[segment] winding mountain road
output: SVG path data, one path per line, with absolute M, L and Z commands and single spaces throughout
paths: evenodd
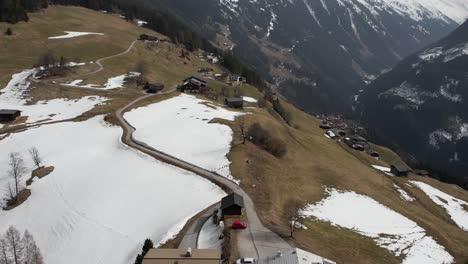
M 151 156 L 163 162 L 194 173 L 211 181 L 216 184 L 237 194 L 242 196 L 244 200 L 246 214 L 248 221 L 248 228 L 239 234 L 239 253 L 241 257 L 256 257 L 259 263 L 268 263 L 268 259 L 275 255 L 278 250 L 288 250 L 293 248 L 287 242 L 262 224 L 256 212 L 254 203 L 250 197 L 239 185 L 228 179 L 214 172 L 207 170 L 195 165 L 158 150 L 132 137 L 136 129 L 128 123 L 122 115 L 138 103 L 148 98 L 156 95 L 146 95 L 129 103 L 115 112 L 115 116 L 123 129 L 122 142 L 127 145 Z M 162 94 L 173 93 L 176 89 L 173 89 Z

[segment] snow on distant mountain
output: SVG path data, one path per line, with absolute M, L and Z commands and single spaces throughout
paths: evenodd
M 457 27 L 468 17 L 468 1 L 462 0 L 273 0 L 203 0 L 195 1 L 173 0 L 162 0 L 158 3 L 180 17 L 189 25 L 226 50 L 232 49 L 237 56 L 253 66 L 271 83 L 277 86 L 287 98 L 310 111 L 344 111 L 354 95 L 362 85 L 371 81 L 385 69 L 391 68 L 403 58 L 435 41 L 439 40 Z

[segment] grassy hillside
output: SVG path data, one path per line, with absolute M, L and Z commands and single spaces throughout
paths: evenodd
M 415 180 L 425 182 L 459 199 L 468 200 L 468 193 L 457 186 L 444 184 L 433 179 L 418 177 L 413 175 L 408 178 L 389 177 L 371 168 L 372 164 L 387 166 L 401 159 L 390 150 L 379 146 L 372 146 L 383 154 L 380 162 L 365 154 L 351 150 L 344 145 L 325 138 L 323 130 L 319 129 L 319 120 L 291 106 L 287 105 L 293 116 L 292 126 L 288 126 L 283 121 L 271 114 L 271 109 L 256 109 L 255 114 L 246 116 L 247 123 L 259 122 L 287 143 L 289 153 L 283 158 L 279 159 L 249 143 L 245 145 L 241 144 L 239 130 L 236 125 L 232 124 L 238 140 L 234 143 L 229 158 L 233 162 L 231 168 L 233 175 L 241 180 L 241 184 L 253 198 L 264 222 L 284 236 L 289 235 L 288 221 L 285 215 L 285 208 L 289 199 L 299 200 L 302 204 L 319 202 L 324 196 L 325 187 L 331 187 L 341 190 L 349 190 L 369 196 L 386 206 L 415 221 L 454 255 L 458 264 L 468 260 L 468 235 L 454 224 L 445 211 L 431 201 L 421 190 L 405 185 L 411 180 Z M 326 223 L 306 219 L 305 224 L 309 229 L 297 231 L 291 242 L 341 263 L 398 263 L 400 260 L 387 251 L 379 247 L 370 239 L 349 230 L 338 228 Z M 402 200 L 393 186 L 394 182 L 418 200 L 412 203 Z
M 371 168 L 372 164 L 387 166 L 401 159 L 390 150 L 379 146 L 372 146 L 382 154 L 382 161 L 376 161 L 361 153 L 350 150 L 345 146 L 324 137 L 318 120 L 283 101 L 292 116 L 291 125 L 287 125 L 274 111 L 270 105 L 264 108 L 247 109 L 253 113 L 245 116 L 247 127 L 255 122 L 259 122 L 273 134 L 285 142 L 288 150 L 284 158 L 277 158 L 250 143 L 242 144 L 239 127 L 236 122 L 228 123 L 234 130 L 234 141 L 228 158 L 232 161 L 231 168 L 232 174 L 241 181 L 241 185 L 253 198 L 263 222 L 283 236 L 288 236 L 288 226 L 285 210 L 288 201 L 292 199 L 300 201 L 303 205 L 320 201 L 324 196 L 325 188 L 332 187 L 342 190 L 348 190 L 367 195 L 419 224 L 455 257 L 458 263 L 468 260 L 468 234 L 458 228 L 443 209 L 436 205 L 419 189 L 405 185 L 410 180 L 423 181 L 455 197 L 468 201 L 468 194 L 459 187 L 441 183 L 432 179 L 413 176 L 406 178 L 389 177 Z M 104 84 L 108 78 L 135 70 L 136 65 L 141 62 L 147 65 L 146 77 L 151 81 L 164 83 L 167 89 L 172 88 L 186 76 L 195 74 L 199 67 L 214 67 L 201 60 L 196 54 L 191 54 L 189 59 L 179 57 L 180 48 L 171 43 L 159 43 L 153 48 L 139 41 L 129 53 L 103 62 L 105 69 L 97 74 L 89 74 L 97 69 L 96 60 L 125 51 L 140 33 L 158 34 L 128 22 L 116 16 L 76 7 L 52 6 L 42 12 L 30 15 L 30 22 L 11 25 L 0 22 L 0 32 L 11 26 L 16 35 L 9 37 L 0 34 L 0 87 L 4 86 L 10 79 L 12 74 L 32 67 L 41 53 L 50 49 L 55 55 L 89 63 L 84 66 L 75 69 L 60 81 L 62 82 L 83 79 L 85 83 Z M 297 232 L 290 242 L 341 263 L 399 263 L 399 259 L 390 252 L 377 246 L 373 240 L 346 229 L 338 228 L 323 222 L 307 220 L 303 223 L 309 228 Z M 111 101 L 85 114 L 81 119 L 85 119 L 98 114 L 108 114 L 135 98 L 143 95 L 142 90 L 132 83 L 125 88 L 112 91 L 97 91 L 65 87 L 51 83 L 38 83 L 33 85 L 31 93 L 33 101 L 56 98 L 78 98 L 88 95 L 100 95 L 108 97 Z M 64 31 L 83 31 L 104 33 L 104 36 L 86 36 L 72 39 L 48 40 L 50 36 L 62 35 Z M 402 200 L 394 187 L 394 182 L 418 200 L 411 203 Z M 240 88 L 241 94 L 257 98 L 262 96 L 253 86 L 245 85 Z M 210 80 L 210 87 L 219 91 L 225 84 Z M 157 96 L 146 100 L 140 104 L 154 103 L 163 99 Z M 164 95 L 164 99 L 174 95 Z

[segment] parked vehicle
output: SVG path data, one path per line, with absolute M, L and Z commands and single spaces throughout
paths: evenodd
M 236 264 L 255 264 L 256 262 L 257 261 L 253 258 L 240 258 L 242 259 L 238 259 L 236 262 Z
M 242 221 L 236 220 L 238 221 L 234 221 L 234 223 L 232 225 L 232 229 L 243 229 L 247 228 L 247 224 L 240 222 Z

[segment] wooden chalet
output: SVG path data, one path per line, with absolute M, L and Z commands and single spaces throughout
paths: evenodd
M 235 193 L 232 193 L 222 199 L 220 208 L 222 212 L 223 217 L 227 215 L 232 216 L 238 216 L 242 215 L 242 209 L 244 208 L 244 204 L 243 197 Z
M 405 165 L 403 164 L 394 164 L 396 165 L 391 165 L 391 173 L 395 175 L 396 176 L 400 177 L 404 177 L 408 176 L 408 175 L 411 171 L 411 169 Z
M 21 116 L 21 111 L 17 110 L 2 109 L 1 111 L 0 109 L 0 122 L 5 122 L 3 123 L 10 122 L 14 122 L 17 118 Z
M 242 108 L 244 104 L 244 101 L 242 97 L 233 97 L 231 98 L 226 98 L 225 101 L 225 105 L 232 108 Z
M 206 91 L 207 87 L 207 82 L 204 80 L 200 78 L 193 76 L 190 77 L 183 80 L 183 83 L 179 88 L 181 92 L 193 92 L 191 93 L 198 92 L 202 92 Z

